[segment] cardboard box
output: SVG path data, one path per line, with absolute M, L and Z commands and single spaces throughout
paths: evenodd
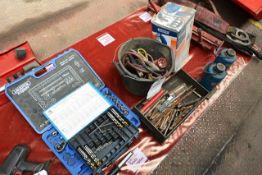
M 152 23 L 152 32 L 156 39 L 165 44 L 171 47 L 175 56 L 174 59 L 174 71 L 176 72 L 179 70 L 190 60 L 189 53 L 190 42 L 192 34 L 192 28 L 194 20 L 195 12 L 197 12 L 193 9 L 173 3 L 169 2 L 161 8 L 160 12 L 153 17 L 151 21 Z

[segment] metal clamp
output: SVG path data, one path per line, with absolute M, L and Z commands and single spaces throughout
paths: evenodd
M 252 42 L 248 33 L 241 29 L 234 27 L 229 27 L 228 31 L 226 35 L 227 38 L 236 43 L 244 46 L 249 46 L 253 43 Z

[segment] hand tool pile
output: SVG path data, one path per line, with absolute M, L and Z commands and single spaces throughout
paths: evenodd
M 193 108 L 200 100 L 202 96 L 196 92 L 194 87 L 193 86 L 189 86 L 184 83 L 169 91 L 164 95 L 147 111 L 144 114 L 159 131 L 166 136 L 170 133 Z M 195 97 L 191 98 L 193 97 L 191 96 L 197 96 Z
M 160 90 L 152 97 L 148 99 L 145 98 L 138 103 L 133 110 L 140 118 L 142 122 L 151 132 L 154 137 L 160 142 L 164 142 L 194 111 L 198 106 L 208 95 L 209 91 L 202 86 L 184 71 L 181 70 L 175 74 L 170 76 L 162 86 Z
M 141 96 L 146 96 L 153 83 L 159 80 L 169 76 L 174 70 L 175 63 L 174 65 L 175 58 L 173 53 L 170 47 L 154 39 L 149 38 L 145 37 L 136 37 L 138 38 L 133 38 L 121 44 L 117 50 L 116 49 L 117 54 L 112 62 L 120 74 L 125 88 L 134 95 Z
M 155 80 L 167 75 L 169 73 L 167 67 L 168 69 L 168 59 L 162 56 L 155 58 L 144 49 L 143 48 L 139 48 L 136 50 L 132 49 L 125 53 L 120 60 L 121 60 L 122 64 L 126 67 L 126 69 L 140 78 L 143 78 L 151 80 Z

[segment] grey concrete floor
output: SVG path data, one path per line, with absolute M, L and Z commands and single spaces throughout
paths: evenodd
M 250 174 L 257 175 L 262 174 L 262 165 L 261 167 L 262 153 L 261 149 L 262 141 L 262 122 L 261 118 L 262 110 L 262 100 L 260 95 L 260 99 L 257 102 L 252 105 L 254 105 L 251 110 L 247 113 L 247 117 L 239 129 L 235 134 L 232 139 L 220 155 L 214 161 L 210 168 L 207 172 L 207 174 L 214 174 L 221 175 L 228 174 L 233 175 Z M 262 91 L 259 92 L 262 94 Z
M 0 1 L 1 8 L 0 19 L 0 50 L 4 49 L 27 40 L 29 41 L 38 59 L 42 60 L 54 54 L 84 38 L 94 33 L 124 17 L 138 8 L 147 4 L 146 0 L 91 0 L 42 0 L 13 0 L 11 1 Z

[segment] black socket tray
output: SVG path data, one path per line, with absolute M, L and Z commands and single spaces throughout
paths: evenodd
M 185 72 L 182 69 L 175 74 L 167 81 L 164 84 L 162 88 L 167 91 L 168 91 L 184 83 L 188 86 L 192 86 L 199 95 L 201 95 L 201 98 L 187 114 L 180 120 L 176 124 L 174 128 L 167 134 L 165 136 L 163 132 L 162 132 L 156 127 L 154 125 L 148 118 L 148 116 L 143 115 L 140 111 L 146 99 L 141 100 L 132 110 L 138 115 L 141 121 L 144 125 L 157 140 L 162 143 L 163 142 L 184 122 L 197 107 L 207 96 L 209 92 L 201 85 Z M 200 97 L 196 96 L 198 95 L 193 94 L 184 100 L 188 101 L 193 100 Z

